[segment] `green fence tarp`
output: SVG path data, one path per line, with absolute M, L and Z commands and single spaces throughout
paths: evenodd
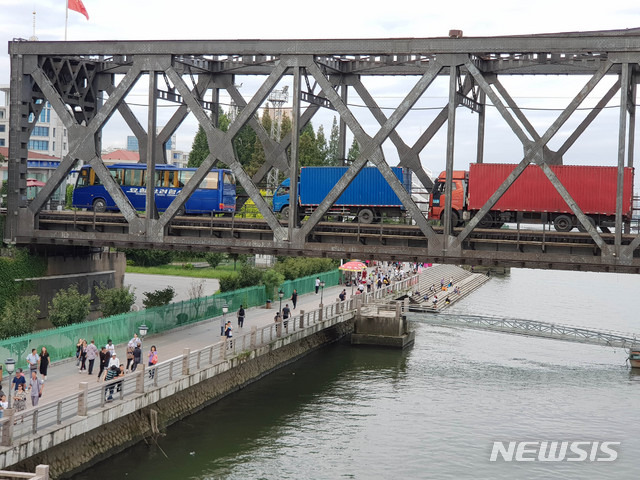
M 146 324 L 149 334 L 161 333 L 172 329 L 222 315 L 222 305 L 227 304 L 230 312 L 234 312 L 242 305 L 246 308 L 265 305 L 267 300 L 264 286 L 260 285 L 191 300 L 173 303 L 167 305 L 80 323 L 54 329 L 43 330 L 20 336 L 0 340 L 0 363 L 9 358 L 16 360 L 16 367 L 27 367 L 26 357 L 34 347 L 39 351 L 45 345 L 53 362 L 75 356 L 76 346 L 78 339 L 95 340 L 96 345 L 100 346 L 106 344 L 109 338 L 116 345 L 130 340 L 134 332 L 139 332 L 139 325 Z M 333 271 L 285 282 L 282 286 L 286 298 L 290 298 L 295 287 L 300 295 L 314 291 L 316 276 L 326 282 L 326 286 L 337 285 L 340 277 L 338 269 Z

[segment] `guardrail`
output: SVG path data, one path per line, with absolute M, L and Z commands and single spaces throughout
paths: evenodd
M 135 371 L 124 376 L 89 387 L 89 382 L 80 382 L 78 391 L 55 401 L 43 404 L 23 412 L 18 412 L 13 409 L 6 409 L 0 423 L 0 446 L 11 447 L 15 442 L 40 433 L 47 429 L 61 425 L 78 417 L 86 417 L 88 413 L 104 407 L 109 401 L 109 395 L 115 401 L 146 393 L 203 369 L 220 364 L 234 357 L 249 353 L 259 347 L 267 345 L 277 339 L 307 331 L 307 336 L 318 331 L 314 327 L 326 320 L 342 316 L 347 312 L 354 311 L 360 306 L 383 298 L 388 295 L 407 290 L 417 283 L 417 275 L 370 292 L 357 295 L 342 302 L 338 301 L 309 312 L 302 311 L 286 320 L 273 323 L 261 328 L 254 326 L 249 333 L 223 340 L 193 352 L 186 348 L 183 354 L 151 366 L 139 365 Z
M 0 478 L 5 479 L 19 479 L 42 480 L 49 480 L 49 465 L 38 465 L 35 470 L 35 473 L 22 472 L 8 471 L 0 470 Z

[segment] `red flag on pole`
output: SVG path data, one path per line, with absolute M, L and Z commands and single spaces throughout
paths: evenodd
M 86 17 L 87 20 L 89 20 L 89 16 L 87 11 L 82 1 L 83 0 L 68 0 L 68 8 L 72 10 L 76 11 L 82 14 Z

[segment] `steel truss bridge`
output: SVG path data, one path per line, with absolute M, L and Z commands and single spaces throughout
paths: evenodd
M 424 261 L 640 273 L 640 235 L 630 235 L 622 216 L 623 167 L 633 165 L 636 89 L 640 56 L 640 29 L 502 37 L 344 40 L 307 40 L 10 42 L 11 70 L 9 168 L 5 240 L 11 243 L 52 247 L 123 245 L 135 248 L 165 248 L 341 257 L 346 256 Z M 396 147 L 400 166 L 410 168 L 426 188 L 432 185 L 419 156 L 440 129 L 446 127 L 446 171 L 453 173 L 456 117 L 458 106 L 478 112 L 476 163 L 483 160 L 487 104 L 496 109 L 522 145 L 523 154 L 517 167 L 463 229 L 453 229 L 451 214 L 445 214 L 442 230 L 434 227 L 394 175 L 381 148 L 387 140 Z M 147 214 L 136 212 L 101 159 L 101 132 L 117 110 L 139 141 L 140 157 L 152 179 L 156 164 L 164 162 L 164 146 L 188 115 L 193 115 L 205 131 L 211 153 L 164 214 L 157 213 L 152 189 L 147 189 Z M 300 223 L 294 207 L 284 224 L 273 213 L 258 187 L 273 168 L 289 174 L 295 207 L 300 131 L 320 109 L 333 109 L 340 118 L 340 156 L 344 157 L 347 127 L 361 146 L 359 155 L 314 213 Z M 599 233 L 551 170 L 613 98 L 619 96 L 619 125 L 610 132 L 618 144 L 615 233 Z M 487 232 L 476 227 L 529 164 L 538 164 L 571 209 L 586 233 L 564 234 L 516 229 Z M 330 224 L 323 222 L 332 205 L 368 161 L 377 167 L 402 202 L 414 226 Z M 265 219 L 246 223 L 238 219 L 186 219 L 175 215 L 207 173 L 215 165 L 227 165 Z M 545 131 L 537 131 L 500 79 L 514 75 L 528 78 L 533 86 L 541 75 L 583 76 L 585 84 Z M 69 152 L 33 201 L 26 202 L 27 142 L 46 100 L 52 105 L 68 131 Z M 80 160 L 92 166 L 121 211 L 119 216 L 73 214 L 73 220 L 45 210 L 50 198 Z M 448 102 L 411 145 L 401 138 L 397 127 L 440 75 L 448 79 Z M 262 127 L 255 114 L 284 79 L 293 83 L 292 133 L 277 142 Z M 413 80 L 413 86 L 391 113 L 382 109 L 365 84 L 368 77 L 395 76 Z M 233 139 L 245 124 L 256 130 L 267 160 L 253 176 L 246 174 L 233 149 Z M 547 146 L 582 104 L 606 76 L 616 80 L 555 152 Z M 127 95 L 142 81 L 148 82 L 148 120 L 145 128 L 135 115 Z M 218 128 L 216 115 L 224 89 L 240 110 L 226 132 Z M 380 126 L 375 132 L 366 132 L 348 100 L 353 91 Z M 249 99 L 240 94 L 234 80 L 237 75 L 248 75 L 262 82 Z M 157 132 L 158 102 L 175 104 L 174 113 L 161 131 Z M 451 201 L 447 194 L 445 209 L 450 213 Z
M 633 334 L 606 330 L 589 329 L 577 326 L 559 324 L 525 319 L 517 319 L 476 315 L 437 314 L 420 313 L 420 306 L 409 309 L 413 313 L 408 316 L 408 320 L 440 326 L 458 326 L 467 328 L 538 337 L 582 343 L 623 348 L 637 347 L 640 342 L 640 338 Z

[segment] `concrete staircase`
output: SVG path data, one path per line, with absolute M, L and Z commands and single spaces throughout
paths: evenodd
M 457 266 L 451 265 L 436 265 L 423 270 L 420 276 L 419 282 L 413 293 L 410 297 L 410 302 L 415 305 L 420 305 L 420 310 L 436 312 L 456 302 L 478 288 L 489 279 L 485 274 L 472 273 Z M 444 284 L 447 286 L 452 278 L 452 286 L 445 291 L 441 290 L 441 283 L 444 279 Z M 460 293 L 454 293 L 454 289 L 457 285 Z M 437 297 L 437 302 L 433 304 L 434 294 L 435 289 L 435 297 Z M 449 304 L 445 303 L 448 298 Z

